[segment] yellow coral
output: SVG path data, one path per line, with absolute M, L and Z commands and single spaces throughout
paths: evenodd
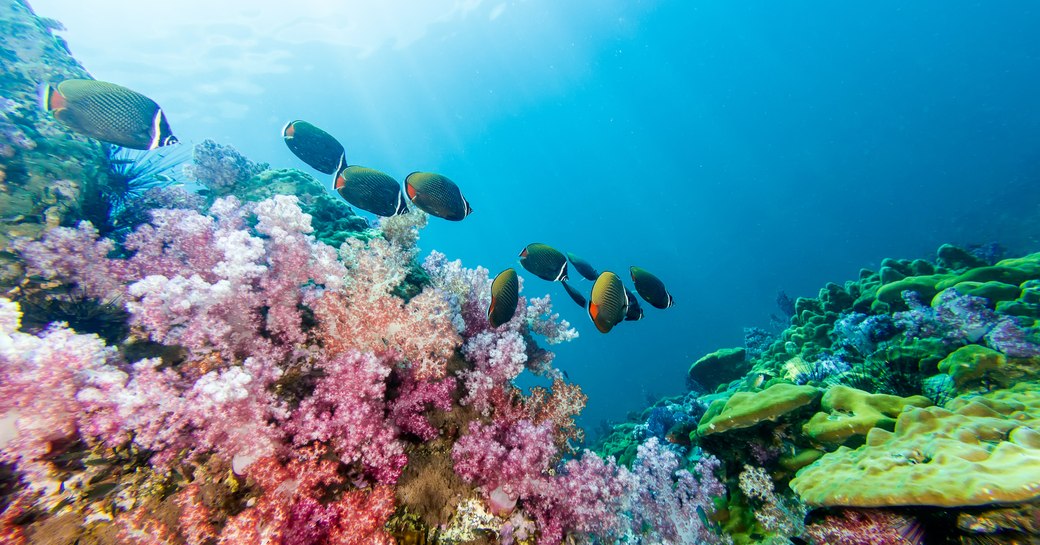
M 724 402 L 718 400 L 711 405 L 699 424 L 697 432 L 703 436 L 751 426 L 769 420 L 775 420 L 784 415 L 813 402 L 819 397 L 821 391 L 811 386 L 803 386 L 786 383 L 778 383 L 765 390 L 758 392 L 738 392 Z
M 873 394 L 845 386 L 839 385 L 830 388 L 824 395 L 821 401 L 822 411 L 813 416 L 802 428 L 803 433 L 818 443 L 838 445 L 855 436 L 865 436 L 872 428 L 880 428 L 892 431 L 896 423 L 896 418 L 906 406 L 925 407 L 933 404 L 923 396 L 902 397 L 883 394 Z
M 813 505 L 871 507 L 909 505 L 927 505 L 951 507 L 1029 501 L 1040 496 L 1040 383 L 1021 383 L 1013 388 L 979 396 L 961 396 L 950 402 L 949 407 L 908 408 L 898 416 L 893 433 L 876 427 L 868 433 L 865 445 L 853 450 L 843 446 L 800 471 L 789 485 L 807 502 Z

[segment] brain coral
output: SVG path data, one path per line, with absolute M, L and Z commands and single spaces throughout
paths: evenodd
M 908 408 L 897 417 L 894 433 L 877 428 L 868 432 L 866 444 L 854 450 L 842 447 L 800 471 L 789 485 L 807 502 L 813 505 L 871 507 L 909 505 L 926 505 L 952 507 L 1026 501 L 1040 497 L 1040 383 L 1021 383 L 1012 388 L 978 396 L 961 396 L 951 401 L 947 407 Z

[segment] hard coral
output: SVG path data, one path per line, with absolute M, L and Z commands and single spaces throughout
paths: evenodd
M 186 177 L 197 182 L 205 187 L 215 196 L 220 197 L 229 194 L 235 187 L 244 183 L 267 168 L 267 164 L 255 164 L 229 145 L 221 145 L 210 139 L 207 139 L 193 147 L 192 164 L 184 166 L 184 173 Z
M 1032 500 L 1040 496 L 1040 387 L 1034 383 L 1022 383 L 1013 388 L 979 396 L 961 396 L 950 402 L 946 407 L 908 408 L 898 416 L 893 433 L 876 427 L 868 432 L 865 444 L 854 451 L 843 446 L 800 471 L 789 485 L 807 502 L 813 505 L 871 507 L 907 505 L 964 506 Z

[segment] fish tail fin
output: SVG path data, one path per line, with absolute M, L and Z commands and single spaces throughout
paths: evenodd
M 164 134 L 164 126 L 169 126 L 165 121 L 164 114 L 161 108 L 156 108 L 156 111 L 153 117 L 151 132 L 152 136 L 147 148 L 149 150 L 153 150 L 161 146 L 167 136 L 173 136 Z
M 394 216 L 397 215 L 405 214 L 409 212 L 409 208 L 407 205 L 407 199 L 405 199 L 403 193 L 399 192 L 398 197 L 398 201 Z

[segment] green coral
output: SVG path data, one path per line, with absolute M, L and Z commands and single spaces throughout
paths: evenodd
M 1036 358 L 1008 358 L 1005 354 L 983 346 L 972 344 L 958 349 L 939 362 L 938 371 L 949 374 L 958 392 L 973 391 L 984 391 L 1000 388 L 1006 388 L 1018 382 L 1036 377 L 1040 372 L 1040 361 Z
M 896 418 L 906 406 L 925 407 L 932 404 L 928 398 L 921 396 L 902 397 L 884 394 L 874 394 L 864 391 L 839 385 L 829 388 L 821 400 L 821 411 L 814 415 L 802 428 L 803 433 L 817 443 L 835 446 L 847 443 L 854 439 L 862 439 L 872 428 L 882 428 L 890 431 L 895 427 Z
M 738 392 L 728 399 L 713 402 L 699 423 L 697 430 L 698 435 L 703 436 L 727 432 L 731 430 L 749 427 L 767 421 L 774 421 L 785 415 L 815 402 L 819 397 L 821 392 L 816 387 L 783 383 L 777 383 L 760 392 Z

